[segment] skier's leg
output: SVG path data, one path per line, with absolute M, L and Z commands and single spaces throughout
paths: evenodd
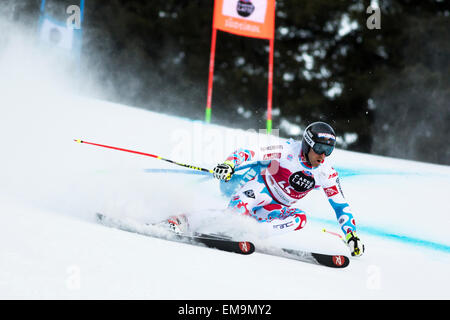
M 259 221 L 265 222 L 264 226 L 271 236 L 272 235 L 283 234 L 287 232 L 296 231 L 301 229 L 305 226 L 307 219 L 304 211 L 298 208 L 292 208 L 280 205 L 281 204 L 272 203 L 258 209 L 255 214 L 258 216 Z
M 272 199 L 266 188 L 264 182 L 260 176 L 252 179 L 246 183 L 232 195 L 228 207 L 239 214 L 251 216 L 255 217 L 255 211 L 261 207 L 265 205 L 270 203 Z
M 241 214 L 252 216 L 254 211 L 253 208 L 258 209 L 258 206 L 268 203 L 272 200 L 268 192 L 260 192 L 266 187 L 261 177 L 259 180 L 255 177 L 242 186 L 236 193 L 232 195 L 231 200 L 228 207 Z M 181 214 L 183 215 L 171 216 L 159 224 L 176 233 L 184 233 L 189 232 L 190 227 L 187 215 Z M 195 226 L 195 221 L 190 225 Z
M 270 194 L 261 176 L 258 176 L 244 184 L 232 197 L 228 207 L 241 214 L 250 216 L 254 218 L 259 222 L 263 222 L 263 227 L 269 231 L 270 235 L 281 234 L 287 232 L 299 230 L 303 228 L 306 223 L 306 216 L 304 211 L 297 208 L 287 207 L 276 202 Z
M 181 215 L 172 216 L 165 220 L 156 224 L 177 234 L 183 234 L 188 232 L 189 230 L 189 223 L 186 215 L 184 214 L 179 214 Z

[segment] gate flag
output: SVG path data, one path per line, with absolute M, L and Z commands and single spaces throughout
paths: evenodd
M 267 109 L 267 133 L 271 133 L 272 125 L 272 103 L 273 71 L 273 61 L 275 25 L 275 8 L 276 4 L 275 0 L 215 0 L 214 4 L 213 23 L 209 67 L 209 73 L 207 99 L 207 104 L 205 114 L 205 121 L 209 123 L 211 118 L 213 77 L 214 71 L 215 54 L 217 30 L 223 31 L 241 36 L 264 39 L 268 39 L 270 48 L 269 53 L 268 82 Z
M 217 2 L 214 13 L 214 23 L 213 28 L 223 31 L 243 36 L 267 39 L 273 39 L 274 35 L 275 0 L 216 0 Z
M 57 19 L 46 12 L 46 6 L 48 6 L 47 0 L 41 0 L 39 23 L 38 24 L 38 34 L 41 44 L 42 44 L 51 48 L 62 49 L 59 51 L 73 58 L 79 63 L 82 41 L 82 30 L 81 25 L 84 13 L 84 6 L 85 0 L 80 0 L 79 11 L 80 16 L 79 18 L 79 26 L 71 25 L 70 26 L 67 20 L 70 14 L 66 11 L 67 14 L 64 19 L 61 18 Z
M 65 23 L 56 21 L 48 17 L 44 17 L 42 20 L 40 34 L 40 38 L 43 42 L 68 50 L 72 50 L 73 46 L 74 34 L 74 30 L 67 27 Z

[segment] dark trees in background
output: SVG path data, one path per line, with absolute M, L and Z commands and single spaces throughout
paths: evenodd
M 290 135 L 280 124 L 285 121 L 305 127 L 309 122 L 320 120 L 331 122 L 340 136 L 352 136 L 358 139 L 341 141 L 341 146 L 352 150 L 439 163 L 450 164 L 450 149 L 446 140 L 449 135 L 450 111 L 450 66 L 449 1 L 431 0 L 380 0 L 381 29 L 369 29 L 366 24 L 371 14 L 366 11 L 371 1 L 355 0 L 277 0 L 273 104 L 275 112 L 273 127 L 280 128 L 282 137 Z M 86 0 L 84 25 L 83 66 L 89 80 L 85 82 L 86 88 L 94 83 L 100 84 L 105 96 L 110 100 L 153 110 L 203 120 L 206 98 L 212 25 L 213 1 L 205 0 L 190 1 L 168 0 Z M 241 37 L 218 31 L 217 39 L 212 118 L 213 122 L 240 128 L 264 128 L 267 96 L 268 41 Z M 20 9 L 25 14 L 37 14 L 40 0 L 23 0 Z M 54 12 L 65 5 L 64 1 L 46 0 L 55 3 Z M 15 14 L 15 19 L 20 20 L 20 14 Z

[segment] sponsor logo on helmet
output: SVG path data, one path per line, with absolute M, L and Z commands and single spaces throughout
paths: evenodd
M 314 141 L 312 139 L 313 134 L 309 131 L 308 132 L 308 129 L 304 135 L 304 139 L 312 148 L 314 145 Z
M 335 140 L 336 140 L 336 137 L 334 135 L 327 133 L 319 133 L 316 135 L 320 138 Z

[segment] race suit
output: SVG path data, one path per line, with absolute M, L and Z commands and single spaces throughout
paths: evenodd
M 241 184 L 233 192 L 228 206 L 242 214 L 254 217 L 257 221 L 268 223 L 269 229 L 278 233 L 288 231 L 301 230 L 306 222 L 306 215 L 303 210 L 291 206 L 315 189 L 322 189 L 335 212 L 337 220 L 344 234 L 356 230 L 356 226 L 351 209 L 344 196 L 340 185 L 338 172 L 326 160 L 316 168 L 309 166 L 302 152 L 301 142 L 291 139 L 278 145 L 263 147 L 258 150 L 239 149 L 232 153 L 225 161 L 233 163 L 236 172 L 247 166 L 245 175 L 238 177 L 233 176 L 232 180 Z M 222 191 L 230 192 L 230 187 L 226 190 L 227 186 L 234 185 L 232 181 L 221 183 Z M 252 170 L 254 175 L 248 173 Z

